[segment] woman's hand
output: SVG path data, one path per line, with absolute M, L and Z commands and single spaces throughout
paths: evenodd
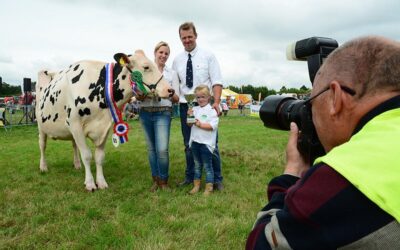
M 170 88 L 169 90 L 168 88 L 169 96 L 170 98 L 174 96 L 175 92 L 176 91 L 172 88 Z
M 173 88 L 169 88 L 171 89 L 168 89 L 169 95 L 169 97 L 172 103 L 178 103 L 179 101 L 179 96 L 178 96 Z
M 147 95 L 139 94 L 137 94 L 136 97 L 136 99 L 140 101 L 144 101 L 146 99 Z

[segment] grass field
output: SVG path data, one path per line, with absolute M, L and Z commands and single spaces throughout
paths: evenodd
M 232 109 L 227 117 L 220 118 L 219 143 L 225 187 L 224 191 L 215 193 L 209 197 L 205 197 L 201 194 L 193 196 L 187 194 L 191 187 L 177 189 L 174 185 L 184 177 L 184 154 L 179 119 L 173 119 L 172 123 L 170 147 L 170 177 L 171 191 L 150 193 L 151 178 L 143 132 L 138 120 L 130 121 L 129 142 L 115 149 L 108 139 L 103 172 L 110 188 L 90 193 L 86 192 L 84 186 L 84 170 L 75 170 L 72 163 L 73 157 L 71 142 L 49 140 L 46 153 L 49 172 L 42 174 L 39 170 L 39 155 L 37 126 L 23 126 L 13 127 L 7 131 L 0 127 L 0 249 L 243 249 L 248 234 L 258 212 L 266 202 L 266 183 L 274 176 L 281 173 L 287 136 L 287 132 L 266 129 L 259 118 L 238 115 Z M 93 163 L 92 171 L 95 175 L 95 168 Z

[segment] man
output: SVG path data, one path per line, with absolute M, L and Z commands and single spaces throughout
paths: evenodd
M 181 127 L 185 148 L 186 163 L 185 180 L 177 185 L 181 186 L 185 186 L 193 183 L 194 173 L 194 160 L 189 145 L 191 128 L 186 124 L 188 107 L 187 101 L 184 96 L 186 94 L 193 94 L 194 89 L 201 84 L 207 84 L 212 91 L 213 99 L 213 107 L 220 116 L 220 111 L 219 107 L 221 98 L 222 88 L 222 78 L 218 62 L 214 55 L 208 51 L 198 47 L 196 42 L 197 38 L 196 28 L 192 22 L 185 22 L 179 28 L 180 39 L 184 47 L 184 51 L 177 56 L 174 61 L 172 67 L 178 74 L 180 81 L 180 111 Z M 221 164 L 218 146 L 218 138 L 216 148 L 213 154 L 214 185 L 214 189 L 219 190 L 223 190 L 221 170 Z
M 398 154 L 400 144 L 400 43 L 379 37 L 365 37 L 348 42 L 331 53 L 317 73 L 310 100 L 314 123 L 319 138 L 327 154 L 315 160 L 311 169 L 299 153 L 296 146 L 299 130 L 295 123 L 292 123 L 288 145 L 286 151 L 287 159 L 284 174 L 271 180 L 268 187 L 269 202 L 261 211 L 248 238 L 246 249 L 400 249 L 400 158 Z
M 244 115 L 243 112 L 244 105 L 241 99 L 240 101 L 239 99 L 238 108 L 241 116 Z

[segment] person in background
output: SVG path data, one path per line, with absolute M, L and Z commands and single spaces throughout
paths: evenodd
M 179 101 L 179 88 L 178 77 L 176 72 L 166 66 L 170 53 L 169 45 L 165 42 L 161 41 L 155 47 L 154 52 L 156 68 L 152 69 L 162 72 L 163 76 L 171 85 L 174 91 L 170 95 L 170 99 L 161 99 L 154 97 L 139 95 L 136 98 L 141 101 L 139 117 L 141 123 L 144 130 L 148 149 L 148 157 L 150 165 L 153 183 L 149 191 L 153 192 L 158 189 L 169 190 L 168 182 L 169 174 L 169 144 L 172 108 L 172 103 L 175 103 Z
M 36 113 L 35 115 L 36 111 L 35 113 L 36 107 L 36 95 L 33 95 L 33 97 L 31 105 L 32 107 L 30 115 L 31 119 L 32 122 L 36 122 Z
M 242 117 L 244 115 L 243 111 L 244 107 L 244 105 L 242 101 L 242 100 L 239 99 L 238 106 L 239 112 Z
M 400 249 L 400 160 L 398 153 L 400 146 L 400 43 L 381 37 L 371 36 L 356 39 L 346 43 L 333 51 L 324 62 L 315 77 L 311 97 L 306 103 L 312 112 L 312 119 L 326 155 L 316 159 L 311 167 L 298 151 L 297 146 L 299 130 L 296 124 L 292 122 L 286 153 L 287 161 L 283 175 L 273 178 L 270 182 L 267 190 L 269 202 L 258 215 L 252 231 L 248 237 L 246 249 Z
M 194 91 L 198 105 L 188 110 L 188 115 L 194 115 L 195 119 L 195 124 L 187 124 L 192 127 L 189 144 L 193 154 L 195 166 L 194 171 L 194 176 L 193 189 L 188 193 L 193 194 L 199 192 L 201 183 L 202 170 L 204 167 L 206 174 L 205 182 L 206 182 L 204 195 L 209 195 L 213 192 L 214 174 L 212 163 L 212 156 L 216 146 L 217 131 L 219 118 L 217 112 L 211 107 L 210 103 L 211 96 L 209 88 L 205 85 L 198 85 Z
M 195 87 L 201 84 L 206 84 L 212 90 L 213 100 L 212 106 L 216 111 L 219 116 L 221 114 L 220 107 L 222 88 L 222 78 L 218 62 L 214 54 L 197 46 L 197 34 L 195 26 L 192 22 L 186 22 L 179 26 L 179 33 L 180 39 L 184 47 L 184 51 L 177 55 L 173 63 L 173 68 L 178 74 L 180 81 L 180 94 L 179 99 L 180 105 L 179 107 L 180 111 L 181 127 L 185 149 L 186 162 L 185 179 L 177 186 L 184 186 L 192 184 L 194 179 L 194 165 L 193 156 L 189 144 L 191 129 L 186 122 L 187 119 L 188 105 L 184 95 L 187 94 L 192 94 Z M 217 141 L 213 156 L 214 184 L 214 188 L 218 190 L 223 190 L 221 167 L 221 163 L 218 146 L 218 135 Z
M 138 119 L 139 109 L 140 108 L 139 101 L 137 100 L 135 100 L 132 105 L 133 107 L 133 112 L 135 116 L 135 118 L 137 117 Z
M 125 121 L 128 121 L 129 119 L 133 119 L 135 118 L 134 103 L 136 98 L 134 97 L 132 97 L 126 105 L 125 104 L 124 111 Z
M 224 116 L 227 116 L 229 109 L 228 105 L 224 99 L 221 103 L 222 109 L 222 113 L 223 111 Z

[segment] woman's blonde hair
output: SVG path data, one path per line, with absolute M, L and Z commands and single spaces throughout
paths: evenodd
M 167 42 L 161 41 L 160 42 L 156 44 L 154 51 L 155 54 L 162 46 L 166 46 L 170 51 L 170 48 Z
M 212 96 L 211 95 L 209 87 L 206 85 L 202 84 L 202 85 L 197 86 L 194 91 L 194 93 L 200 93 L 206 95 L 208 97 Z

